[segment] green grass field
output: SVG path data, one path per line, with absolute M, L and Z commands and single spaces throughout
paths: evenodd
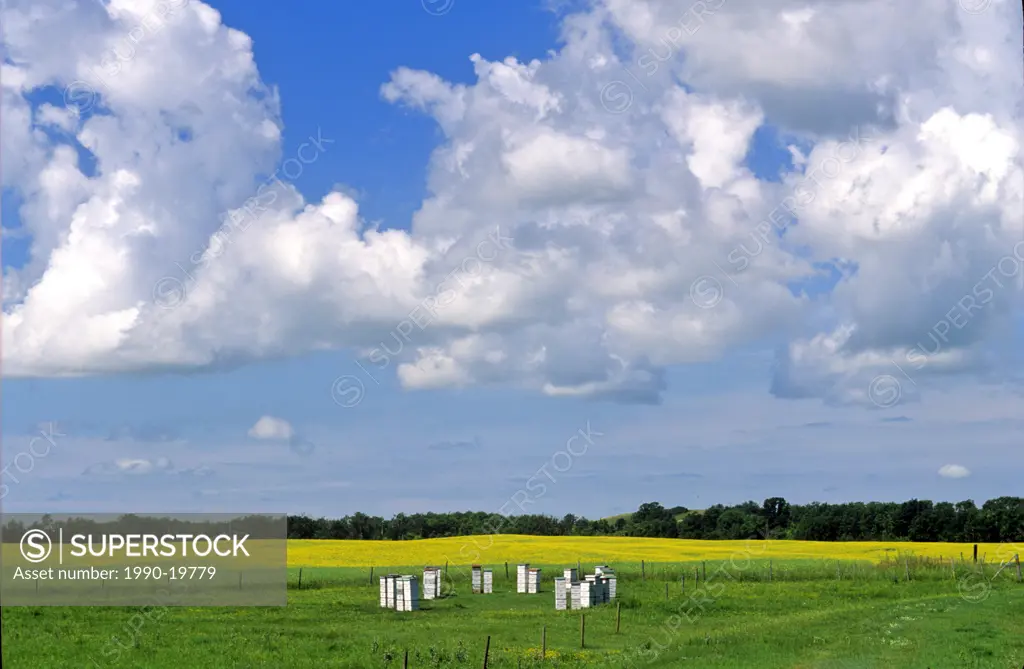
M 923 561 L 882 565 L 817 560 L 774 562 L 769 583 L 767 562 L 706 563 L 708 581 L 695 589 L 694 572 L 701 564 L 646 564 L 644 579 L 639 565 L 617 565 L 621 629 L 616 635 L 616 602 L 585 610 L 585 648 L 580 649 L 580 613 L 555 611 L 552 579 L 565 565 L 544 567 L 544 592 L 537 595 L 515 595 L 515 566 L 506 581 L 503 565 L 494 565 L 495 594 L 471 595 L 467 568 L 450 569 L 446 599 L 422 602 L 420 612 L 402 613 L 379 609 L 379 583 L 369 583 L 369 569 L 303 568 L 302 589 L 298 588 L 298 570 L 293 568 L 287 608 L 6 608 L 3 612 L 3 665 L 6 669 L 76 667 L 210 668 L 401 667 L 407 649 L 410 667 L 482 667 L 486 637 L 490 635 L 489 667 L 787 668 L 966 668 L 1019 669 L 1024 663 L 1024 587 L 1009 568 L 993 581 L 994 567 L 988 566 L 983 577 L 972 565 L 958 566 L 956 581 L 949 567 Z M 546 625 L 547 660 L 539 662 L 542 631 Z M 391 568 L 391 572 L 421 574 L 420 567 Z

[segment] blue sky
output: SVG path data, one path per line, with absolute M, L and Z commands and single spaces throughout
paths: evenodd
M 386 317 L 345 318 L 353 337 L 260 347 L 237 343 L 276 317 L 315 330 L 333 318 L 311 306 L 300 318 L 267 304 L 235 321 L 221 308 L 222 330 L 236 333 L 210 350 L 229 353 L 242 364 L 228 370 L 189 357 L 159 359 L 168 339 L 132 340 L 151 359 L 139 364 L 96 362 L 96 370 L 76 379 L 58 376 L 92 366 L 99 353 L 57 365 L 65 368 L 5 375 L 1 407 L 7 511 L 266 511 L 331 515 L 477 509 L 497 511 L 546 465 L 553 476 L 543 495 L 529 494 L 524 510 L 595 517 L 631 510 L 647 500 L 697 508 L 779 495 L 796 502 L 924 498 L 957 500 L 1019 493 L 1019 388 L 1016 381 L 963 362 L 980 349 L 1000 355 L 1020 349 L 1020 325 L 978 316 L 962 349 L 952 345 L 913 378 L 867 360 L 873 351 L 853 350 L 841 361 L 808 368 L 845 323 L 855 321 L 858 331 L 884 330 L 893 317 L 878 305 L 921 293 L 935 259 L 856 245 L 828 211 L 847 211 L 856 198 L 822 190 L 793 230 L 769 230 L 764 256 L 739 278 L 726 271 L 728 251 L 753 238 L 741 223 L 716 247 L 699 250 L 666 294 L 686 303 L 693 276 L 711 276 L 723 320 L 705 323 L 692 346 L 668 351 L 651 332 L 615 349 L 626 328 L 594 334 L 591 321 L 546 348 L 572 360 L 535 383 L 510 371 L 474 371 L 469 383 L 403 385 L 394 367 L 376 368 L 364 355 L 394 331 Z M 416 103 L 442 106 L 420 79 L 406 83 L 397 103 L 381 92 L 399 68 L 428 72 L 453 85 L 477 86 L 471 53 L 488 61 L 548 59 L 601 48 L 576 35 L 560 38 L 569 9 L 593 10 L 600 2 L 549 7 L 545 1 L 456 3 L 439 16 L 410 1 L 403 9 L 370 3 L 267 5 L 214 0 L 221 24 L 249 35 L 258 76 L 279 95 L 281 142 L 266 152 L 277 166 L 316 134 L 334 141 L 291 182 L 309 204 L 337 190 L 358 202 L 363 231 L 377 225 L 413 236 L 423 229 L 443 231 L 469 207 L 441 166 L 452 147 L 489 146 L 482 130 L 446 128 Z M 913 144 L 918 126 L 895 127 L 891 110 L 856 119 L 830 137 L 824 117 L 869 95 L 842 77 L 864 80 L 886 73 L 911 93 L 923 83 L 880 55 L 874 72 L 841 73 L 791 94 L 812 100 L 809 112 L 779 99 L 787 84 L 725 70 L 701 61 L 701 42 L 678 49 L 679 71 L 650 78 L 651 92 L 630 89 L 638 109 L 655 90 L 677 87 L 682 97 L 706 95 L 725 132 L 693 111 L 688 132 L 699 132 L 690 166 L 706 193 L 767 189 L 765 213 L 804 170 L 793 154 L 827 150 L 866 122 L 895 133 L 887 142 Z M 53 245 L 36 250 L 37 271 L 30 266 L 31 241 L 41 228 L 20 211 L 28 185 L 4 182 L 2 261 L 6 280 L 40 281 Z M 981 249 L 941 295 L 907 328 L 913 347 L 1001 255 L 994 247 Z M 640 393 L 607 392 L 540 392 L 541 385 L 573 386 L 563 378 L 599 379 L 602 373 L 581 367 L 626 358 Z M 579 121 L 592 137 L 636 137 L 664 112 L 651 109 Z M 547 85 L 593 103 L 604 90 L 557 70 Z M 52 74 L 25 102 L 36 115 L 74 76 Z M 628 280 L 622 265 L 595 262 L 575 282 Z M 730 133 L 755 118 L 733 166 L 713 162 L 735 150 Z M 378 299 L 353 286 L 336 303 L 371 310 Z M 565 458 L 566 441 L 587 428 L 595 436 L 582 455 Z M 878 401 L 877 378 L 897 375 L 899 402 Z M 614 16 L 627 53 L 645 46 L 624 17 Z M 438 213 L 423 204 L 447 188 L 462 205 Z M 111 96 L 112 119 L 144 118 L 142 110 Z M 520 223 L 589 210 L 572 201 L 558 212 L 533 210 Z M 904 291 L 877 265 L 901 266 L 915 278 Z M 938 250 L 950 229 L 938 215 L 926 241 Z M 12 42 L 6 63 L 19 64 L 31 50 L 28 39 Z M 188 342 L 213 337 L 195 321 L 177 331 Z M 674 132 L 671 119 L 643 141 L 653 148 Z M 1000 294 L 1000 313 L 1017 314 L 1019 295 Z M 566 130 L 576 112 L 571 101 L 551 127 Z M 140 47 L 139 62 L 166 45 L 156 36 Z M 693 38 L 711 38 L 732 24 L 724 17 Z M 101 169 L 96 184 L 118 166 L 101 149 Z M 938 475 L 950 463 L 970 471 L 960 479 Z M 40 443 L 40 425 L 53 423 L 59 436 Z M 695 188 L 682 180 L 659 189 L 665 194 Z M 27 298 L 5 294 L 5 316 Z M 633 164 L 671 159 L 637 151 Z M 959 114 L 971 112 L 977 96 L 953 104 Z M 182 221 L 209 236 L 217 224 Z M 262 416 L 279 428 L 255 435 Z M 633 81 L 620 69 L 599 79 Z M 904 183 L 896 176 L 879 174 L 874 183 Z M 718 179 L 725 168 L 748 181 Z M 240 156 L 264 161 L 263 147 Z M 915 241 L 895 240 L 887 249 L 904 249 Z M 484 178 L 467 192 L 488 193 Z M 686 243 L 696 248 L 704 233 L 694 232 Z M 507 338 L 502 345 L 512 356 L 519 346 Z M 719 205 L 704 199 L 709 221 Z M 622 228 L 623 240 L 643 228 Z M 193 144 L 214 141 L 200 132 Z M 950 69 L 949 82 L 967 75 Z M 275 296 L 285 306 L 293 292 Z

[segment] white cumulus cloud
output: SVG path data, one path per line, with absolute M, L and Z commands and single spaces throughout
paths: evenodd
M 1010 0 L 994 0 L 986 13 L 970 14 L 948 0 L 714 0 L 594 0 L 562 20 L 563 44 L 542 59 L 489 61 L 469 53 L 476 81 L 452 83 L 433 73 L 403 68 L 382 75 L 381 97 L 432 117 L 444 135 L 429 164 L 428 193 L 407 231 L 369 227 L 346 189 L 309 203 L 287 180 L 344 143 L 310 127 L 296 156 L 284 155 L 278 90 L 262 80 L 249 39 L 201 1 L 68 3 L 57 0 L 8 0 L 6 9 L 2 99 L 3 186 L 21 195 L 20 224 L 32 240 L 27 265 L 5 269 L 2 360 L 7 376 L 51 376 L 186 369 L 201 370 L 317 350 L 350 348 L 394 371 L 407 389 L 504 384 L 554 395 L 655 403 L 664 389 L 666 367 L 713 360 L 752 343 L 783 340 L 772 382 L 775 395 L 867 403 L 872 377 L 906 371 L 916 387 L 948 373 L 998 375 L 1019 300 L 1024 261 L 1020 215 L 1024 202 L 1019 104 L 1020 15 Z M 776 179 L 760 178 L 744 162 L 766 123 L 777 129 L 795 163 Z M 40 89 L 63 89 L 70 110 L 32 103 Z M 172 9 L 125 53 L 129 31 Z M 79 163 L 80 150 L 95 160 L 95 169 Z
M 267 440 L 290 440 L 294 434 L 294 431 L 290 423 L 284 420 L 270 416 L 263 416 L 249 429 L 248 436 L 258 439 Z
M 970 475 L 970 471 L 966 468 L 960 465 L 954 464 L 948 464 L 941 467 L 938 472 L 940 476 L 947 478 L 951 478 L 955 479 L 968 477 Z

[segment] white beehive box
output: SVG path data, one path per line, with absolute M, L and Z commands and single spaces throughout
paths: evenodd
M 387 577 L 380 577 L 380 608 L 388 608 L 388 600 Z
M 567 568 L 569 569 L 564 569 L 563 576 L 569 583 L 579 580 L 576 568 Z
M 594 570 L 596 575 L 601 575 L 610 569 L 609 568 L 609 567 L 605 565 L 598 565 L 600 566 L 595 566 Z
M 601 577 L 596 580 L 599 585 L 599 592 L 598 603 L 607 603 L 610 601 L 609 580 L 603 577 Z
M 588 608 L 596 605 L 597 585 L 594 581 L 584 581 L 580 582 L 580 591 L 579 604 L 581 608 Z
M 399 575 L 395 574 L 389 574 L 384 577 L 385 585 L 385 591 L 386 607 L 392 609 L 397 609 L 397 592 Z
M 538 567 L 537 569 L 529 569 L 528 574 L 528 583 L 527 594 L 538 594 L 541 590 L 540 586 L 541 580 L 541 571 Z
M 438 598 L 441 596 L 440 588 L 441 584 L 441 570 L 436 567 L 425 567 L 423 575 L 423 598 L 428 600 Z
M 581 598 L 582 582 L 573 582 L 570 587 L 570 597 L 569 599 L 570 605 L 573 610 L 577 610 L 581 608 Z
M 478 594 L 482 592 L 482 569 L 480 565 L 472 565 L 472 593 Z
M 483 594 L 493 594 L 493 571 L 489 569 L 483 571 Z
M 616 592 L 617 578 L 613 575 L 608 578 L 609 600 L 616 598 Z
M 517 567 L 517 593 L 527 593 L 527 577 L 529 568 L 529 564 L 519 564 Z
M 405 602 L 404 585 L 401 577 L 396 581 L 395 588 L 395 604 L 393 608 L 398 611 L 403 611 L 405 607 Z
M 438 598 L 442 597 L 442 589 L 444 573 L 440 567 L 435 567 L 434 570 L 435 577 L 434 582 L 434 598 Z
M 398 581 L 398 593 L 397 610 L 402 611 L 411 611 L 418 610 L 419 606 L 418 582 L 416 576 L 410 575 L 402 575 Z
M 555 606 L 556 610 L 566 610 L 567 606 L 567 579 L 563 577 L 561 578 L 555 578 Z

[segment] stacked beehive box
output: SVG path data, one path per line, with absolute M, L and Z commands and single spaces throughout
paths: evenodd
M 597 573 L 583 576 L 581 581 L 574 580 L 577 573 L 577 569 L 564 569 L 562 578 L 555 578 L 555 598 L 556 610 L 587 608 L 610 602 L 616 595 L 616 579 L 613 570 L 605 566 L 599 566 L 594 569 Z
M 519 564 L 517 567 L 517 593 L 527 593 L 527 585 L 529 565 L 527 564 Z
M 493 571 L 489 569 L 483 571 L 483 594 L 493 594 Z
M 440 568 L 436 567 L 425 567 L 423 577 L 423 599 L 435 599 L 441 597 L 441 591 L 442 573 Z
M 405 607 L 404 577 L 400 576 L 396 582 L 396 588 L 395 605 L 393 608 L 398 611 L 403 611 Z
M 595 567 L 593 571 L 602 578 L 607 579 L 608 583 L 608 599 L 615 599 L 615 586 L 616 582 L 615 575 L 615 571 L 607 567 Z
M 541 590 L 540 583 L 541 585 L 541 569 L 537 568 L 532 568 L 528 570 L 527 593 L 530 594 L 538 594 Z
M 556 610 L 567 610 L 567 600 L 569 597 L 569 591 L 571 591 L 571 581 L 564 577 L 559 578 L 555 578 L 555 600 Z
M 479 565 L 472 565 L 472 591 L 474 594 L 478 594 L 482 592 L 482 567 Z
M 598 576 L 595 574 L 589 574 L 584 577 L 583 583 L 587 586 L 581 589 L 581 606 L 585 607 L 590 606 L 594 606 L 600 603 L 600 587 L 598 581 Z
M 395 609 L 397 600 L 397 592 L 399 575 L 395 574 L 389 574 L 380 578 L 381 598 L 381 607 Z
M 419 606 L 418 582 L 416 576 L 410 575 L 403 575 L 397 580 L 396 610 L 401 611 L 411 611 L 418 610 Z

